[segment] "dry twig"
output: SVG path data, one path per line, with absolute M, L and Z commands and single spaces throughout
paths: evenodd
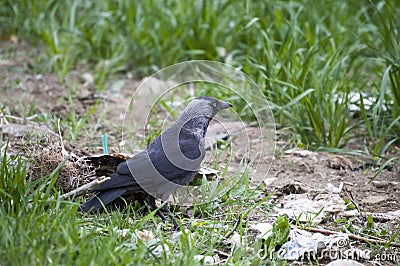
M 72 196 L 75 198 L 76 197 L 92 192 L 94 188 L 98 186 L 102 183 L 110 179 L 110 177 L 106 177 L 104 176 L 99 178 L 78 188 L 74 190 L 64 194 L 59 197 L 62 199 L 66 199 Z

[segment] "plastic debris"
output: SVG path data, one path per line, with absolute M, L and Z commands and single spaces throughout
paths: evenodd
M 295 228 L 290 231 L 289 237 L 289 241 L 283 244 L 278 251 L 278 259 L 291 260 L 297 260 L 303 257 L 308 253 L 312 253 L 317 254 L 320 252 L 326 251 L 326 254 L 330 254 L 333 252 L 339 252 L 340 249 L 348 246 L 349 240 L 347 235 L 339 233 L 335 235 L 331 235 L 327 236 L 320 233 L 312 233 L 299 229 Z

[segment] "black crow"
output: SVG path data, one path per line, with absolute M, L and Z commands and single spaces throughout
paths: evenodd
M 171 218 L 174 224 L 174 229 L 179 227 L 171 213 L 166 202 L 170 195 L 174 191 L 180 186 L 184 185 L 191 181 L 198 170 L 205 155 L 204 140 L 209 123 L 216 114 L 221 110 L 231 107 L 231 104 L 208 96 L 202 96 L 194 99 L 190 102 L 174 124 L 162 132 L 160 136 L 153 140 L 148 147 L 138 154 L 124 162 L 119 164 L 115 173 L 111 175 L 111 179 L 103 183 L 99 186 L 95 188 L 96 195 L 92 198 L 80 206 L 80 210 L 86 212 L 92 212 L 100 209 L 122 196 L 138 193 L 147 195 L 149 204 L 155 209 L 155 198 L 159 198 L 164 204 L 162 208 Z M 164 216 L 159 210 L 157 213 L 165 221 Z

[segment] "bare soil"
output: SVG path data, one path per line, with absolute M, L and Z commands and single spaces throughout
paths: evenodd
M 53 74 L 34 75 L 29 72 L 32 50 L 24 45 L 14 44 L 15 59 L 0 61 L 0 114 L 3 145 L 8 142 L 8 153 L 15 154 L 22 150 L 26 157 L 39 157 L 37 146 L 48 147 L 51 143 L 58 142 L 64 131 L 59 132 L 56 123 L 46 123 L 46 118 L 66 120 L 73 111 L 79 120 L 96 105 L 95 109 L 83 131 L 73 140 L 63 135 L 66 150 L 80 156 L 102 153 L 100 134 L 109 133 L 109 142 L 110 152 L 120 152 L 121 126 L 126 108 L 129 104 L 130 98 L 140 82 L 122 76 L 123 86 L 117 91 L 113 90 L 113 80 L 108 89 L 101 93 L 95 91 L 93 85 L 78 72 L 72 72 L 67 78 L 66 82 L 60 83 Z M 299 149 L 282 150 L 278 158 L 274 158 L 271 168 L 268 161 L 259 160 L 258 173 L 263 174 L 269 170 L 265 184 L 265 196 L 275 191 L 275 195 L 270 202 L 279 205 L 284 195 L 308 193 L 309 189 L 316 191 L 324 191 L 331 185 L 342 188 L 339 193 L 342 198 L 348 198 L 364 213 L 386 214 L 390 212 L 400 212 L 400 165 L 391 164 L 372 180 L 379 166 L 374 164 L 367 158 L 318 152 L 312 152 Z M 382 220 L 376 219 L 377 223 L 386 224 L 390 230 L 396 230 L 399 220 Z M 266 219 L 255 212 L 249 219 L 254 222 Z M 338 229 L 338 226 L 328 220 L 324 225 L 332 229 Z M 400 150 L 397 146 L 388 157 L 397 156 L 393 151 Z M 88 127 L 93 136 L 84 135 Z M 9 49 L 2 44 L 0 52 Z M 234 135 L 233 143 L 240 140 Z M 60 154 L 53 154 L 60 161 Z M 366 221 L 362 219 L 358 221 L 362 225 Z M 41 161 L 47 158 L 36 158 Z M 57 152 L 62 153 L 61 147 Z M 144 132 L 137 132 L 138 136 Z M 234 163 L 229 167 L 235 167 Z

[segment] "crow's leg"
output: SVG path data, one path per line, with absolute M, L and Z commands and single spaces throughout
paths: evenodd
M 173 223 L 174 227 L 173 226 L 173 230 L 178 230 L 180 229 L 178 224 L 173 214 L 170 210 L 168 206 L 168 203 L 166 202 L 162 202 L 162 205 L 161 210 L 165 211 L 171 219 Z
M 155 198 L 151 196 L 148 197 L 148 202 L 152 210 L 157 210 L 156 213 L 164 222 L 166 219 L 165 215 L 161 212 L 161 210 L 157 207 L 155 202 Z
M 166 212 L 171 219 L 173 223 L 174 227 L 172 228 L 175 230 L 179 230 L 179 226 L 174 216 L 170 210 L 168 206 L 168 203 L 162 201 L 161 206 L 161 208 L 156 207 L 155 198 L 151 196 L 148 197 L 148 202 L 150 206 L 153 210 L 157 210 L 156 214 L 164 221 L 166 221 L 166 218 L 162 211 Z

